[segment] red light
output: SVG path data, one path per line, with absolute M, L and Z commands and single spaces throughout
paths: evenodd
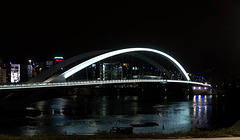
M 61 62 L 63 60 L 56 59 L 56 61 L 60 61 Z

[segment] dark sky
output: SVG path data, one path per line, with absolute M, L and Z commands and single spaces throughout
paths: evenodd
M 45 1 L 18 1 L 11 0 L 1 5 L 1 35 L 0 44 L 1 48 L 0 61 L 24 61 L 28 59 L 33 59 L 37 61 L 49 60 L 58 55 L 66 58 L 89 51 L 103 49 L 145 46 L 159 49 L 169 54 L 178 60 L 189 72 L 202 74 L 205 70 L 215 69 L 220 73 L 228 73 L 232 71 L 240 71 L 240 2 L 237 0 L 194 0 L 186 1 L 182 0 L 174 1 L 170 0 L 164 1 L 141 1 L 137 0 L 129 1 L 120 0 L 108 1 L 96 1 L 80 2 L 58 1 L 53 2 Z

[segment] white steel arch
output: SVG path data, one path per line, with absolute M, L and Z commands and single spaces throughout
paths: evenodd
M 147 48 L 125 48 L 127 49 L 122 49 L 113 51 L 106 53 L 103 54 L 90 59 L 81 63 L 66 71 L 61 74 L 57 77 L 53 79 L 45 81 L 46 82 L 59 82 L 64 80 L 81 70 L 92 64 L 96 63 L 97 62 L 113 56 L 121 54 L 130 52 L 143 51 L 151 52 L 159 54 L 167 58 L 171 62 L 182 72 L 184 76 L 187 81 L 190 81 L 190 79 L 184 68 L 172 57 L 169 55 L 161 51 L 155 49 Z

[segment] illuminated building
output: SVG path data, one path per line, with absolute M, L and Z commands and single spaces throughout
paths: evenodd
M 55 64 L 59 64 L 58 63 L 63 61 L 63 57 L 59 56 L 55 56 L 54 59 Z
M 122 67 L 120 63 L 103 63 L 101 66 L 100 71 L 101 77 L 99 77 L 103 80 L 110 80 L 123 79 L 123 71 Z
M 11 83 L 16 83 L 20 82 L 20 64 L 11 64 Z

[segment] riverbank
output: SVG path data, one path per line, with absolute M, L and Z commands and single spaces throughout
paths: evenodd
M 197 140 L 201 140 L 198 138 L 205 138 L 203 139 L 210 138 L 217 138 L 215 139 L 211 139 L 211 140 L 240 139 L 240 130 L 238 129 L 233 128 L 229 128 L 227 129 L 222 129 L 211 131 L 201 131 L 197 129 L 194 129 L 188 132 L 178 132 L 170 134 L 154 133 L 155 134 L 150 133 L 138 134 L 122 135 L 110 134 L 106 132 L 99 132 L 94 135 L 89 136 L 85 135 L 44 135 L 24 136 L 16 136 L 0 135 L 0 139 L 9 140 L 58 140 L 62 140 L 71 139 L 75 140 L 80 139 L 87 139 L 85 140 L 92 139 L 182 139 L 180 140 L 186 139 L 190 140 L 192 139 Z

